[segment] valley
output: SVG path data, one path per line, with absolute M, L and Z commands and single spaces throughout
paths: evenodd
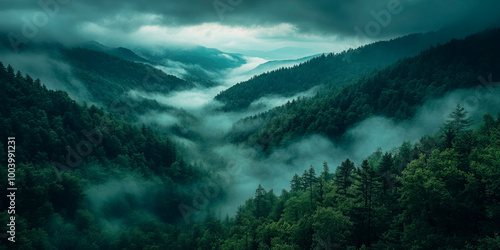
M 0 249 L 494 249 L 500 246 L 500 185 L 500 49 L 500 22 L 480 17 L 471 25 L 458 26 L 470 18 L 458 15 L 453 26 L 445 22 L 430 28 L 420 18 L 416 29 L 400 26 L 437 4 L 405 2 L 397 12 L 393 1 L 379 1 L 355 22 L 356 12 L 341 20 L 351 23 L 344 27 L 327 11 L 352 9 L 350 4 L 296 3 L 305 8 L 290 15 L 279 15 L 287 4 L 267 6 L 278 14 L 262 24 L 252 8 L 268 11 L 257 3 L 232 4 L 218 21 L 202 8 L 188 18 L 170 12 L 172 8 L 185 14 L 193 10 L 182 3 L 159 5 L 153 2 L 141 6 L 129 1 L 125 3 L 72 3 L 62 6 L 71 13 L 80 8 L 98 10 L 94 16 L 57 14 L 50 18 L 76 22 L 69 28 L 51 20 L 24 44 L 13 50 L 10 38 L 14 24 L 0 25 L 0 135 L 0 148 L 7 149 L 15 138 L 15 151 L 0 150 L 0 157 L 14 164 L 0 169 L 0 175 L 15 180 L 15 211 L 9 211 L 9 199 L 1 199 L 0 217 L 6 237 L 0 231 Z M 349 41 L 358 36 L 359 26 L 369 33 L 374 17 L 380 32 L 354 47 Z M 122 6 L 118 16 L 108 16 L 111 6 Z M 13 185 L 3 180 L 0 187 L 10 191 Z M 1 11 L 11 17 L 16 5 Z M 392 15 L 381 19 L 389 5 Z M 312 12 L 319 23 L 310 23 Z M 470 11 L 482 8 L 470 3 Z M 326 24 L 336 26 L 335 33 Z

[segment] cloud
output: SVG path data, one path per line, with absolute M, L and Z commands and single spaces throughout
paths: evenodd
M 248 109 L 252 111 L 255 114 L 266 111 L 275 107 L 280 106 L 285 104 L 289 101 L 303 97 L 311 97 L 317 94 L 317 93 L 320 88 L 319 86 L 315 86 L 315 87 L 303 92 L 298 93 L 293 96 L 289 97 L 278 95 L 265 96 L 260 98 L 256 100 L 251 103 Z
M 173 115 L 166 113 L 153 112 L 149 112 L 149 113 L 142 115 L 138 118 L 138 122 L 141 123 L 147 124 L 152 122 L 164 127 L 168 127 L 179 123 L 179 119 Z
M 334 51 L 350 46 L 362 45 L 351 42 L 357 34 L 355 27 L 375 33 L 369 40 L 376 40 L 418 32 L 431 31 L 453 26 L 468 32 L 480 30 L 499 24 L 500 16 L 496 13 L 500 6 L 499 2 L 494 0 L 476 1 L 454 0 L 376 0 L 372 1 L 356 0 L 322 1 L 284 0 L 267 1 L 261 0 L 243 0 L 239 1 L 209 0 L 162 1 L 158 0 L 140 1 L 125 0 L 85 1 L 45 0 L 35 2 L 26 0 L 6 3 L 2 3 L 0 14 L 3 18 L 0 29 L 22 35 L 27 25 L 36 29 L 31 39 L 46 39 L 55 38 L 69 42 L 77 40 L 98 40 L 108 44 L 125 46 L 133 44 L 145 46 L 155 44 L 195 44 L 229 50 L 244 47 L 265 50 L 288 46 L 313 46 L 322 52 L 326 49 Z M 224 6 L 221 11 L 214 6 Z
M 154 67 L 162 71 L 167 74 L 173 75 L 179 78 L 182 78 L 188 74 L 185 68 L 186 67 L 182 67 L 182 63 L 170 61 L 172 62 L 167 64 L 169 66 L 154 65 Z
M 230 87 L 237 83 L 245 81 L 249 79 L 254 75 L 246 73 L 258 66 L 262 64 L 267 62 L 267 60 L 257 57 L 250 57 L 244 56 L 243 59 L 245 59 L 246 63 L 239 67 L 234 69 L 231 69 L 226 72 L 225 71 L 225 76 L 222 82 L 226 87 Z

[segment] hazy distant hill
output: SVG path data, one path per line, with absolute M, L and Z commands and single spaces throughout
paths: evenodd
M 200 78 L 213 81 L 218 79 L 224 71 L 236 68 L 246 63 L 246 61 L 241 54 L 226 53 L 216 49 L 199 46 L 187 48 L 163 48 L 156 50 L 137 49 L 137 52 L 143 57 L 157 64 L 173 70 L 180 69 L 186 72 L 186 74 Z
M 130 90 L 140 90 L 150 92 L 154 92 L 167 93 L 171 91 L 188 89 L 196 85 L 171 75 L 166 74 L 160 70 L 148 65 L 129 61 L 97 51 L 79 48 L 72 49 L 66 49 L 62 51 L 64 58 L 74 67 L 74 71 L 78 78 L 81 79 L 92 94 L 101 101 L 109 102 L 115 100 L 116 97 Z
M 122 48 L 109 48 L 96 42 L 88 43 L 83 46 L 93 48 L 69 47 L 56 42 L 34 43 L 29 44 L 16 53 L 9 49 L 7 40 L 0 38 L 0 42 L 4 45 L 0 50 L 0 55 L 5 55 L 13 61 L 4 61 L 18 67 L 22 64 L 28 73 L 36 72 L 40 76 L 50 75 L 50 80 L 59 82 L 58 86 L 52 85 L 56 89 L 63 89 L 70 92 L 80 100 L 103 105 L 108 107 L 114 103 L 127 97 L 129 91 L 134 90 L 145 92 L 167 94 L 172 91 L 185 90 L 198 86 L 194 82 L 184 80 L 168 74 L 145 63 L 133 61 L 146 61 L 128 49 Z M 141 103 L 135 111 L 142 110 L 142 111 L 164 109 L 155 100 L 135 100 Z M 88 95 L 81 96 L 82 92 Z
M 300 58 L 307 57 L 311 55 L 318 54 L 318 50 L 309 48 L 291 47 L 284 47 L 268 51 L 254 50 L 242 50 L 237 52 L 245 55 L 253 57 L 257 57 L 269 60 L 293 60 L 296 58 Z M 322 52 L 327 52 L 326 50 Z
M 123 47 L 113 48 L 108 47 L 95 41 L 89 41 L 89 42 L 82 44 L 81 47 L 86 48 L 92 50 L 103 52 L 107 54 L 111 55 L 127 60 L 137 62 L 152 63 L 152 62 L 138 55 L 129 49 Z
M 311 55 L 313 56 L 309 56 L 297 59 L 283 60 L 275 60 L 269 61 L 258 66 L 247 72 L 245 72 L 245 74 L 250 75 L 256 75 L 271 71 L 282 67 L 291 67 L 307 61 L 315 57 L 320 56 L 318 55 Z

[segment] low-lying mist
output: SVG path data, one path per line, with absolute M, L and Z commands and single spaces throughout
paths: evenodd
M 395 121 L 387 117 L 373 116 L 351 127 L 337 143 L 324 136 L 316 134 L 298 138 L 284 147 L 274 149 L 268 154 L 263 154 L 260 148 L 245 144 L 234 144 L 227 137 L 235 123 L 243 118 L 254 115 L 303 96 L 310 97 L 315 95 L 318 89 L 314 88 L 291 97 L 275 96 L 266 96 L 254 101 L 245 112 L 224 112 L 216 111 L 223 105 L 213 99 L 219 92 L 252 76 L 244 74 L 266 60 L 258 58 L 247 58 L 247 64 L 227 72 L 220 85 L 213 87 L 199 87 L 194 89 L 163 94 L 128 91 L 128 97 L 153 99 L 162 104 L 179 108 L 195 118 L 186 119 L 183 112 L 152 112 L 141 115 L 136 122 L 154 126 L 168 133 L 184 151 L 185 159 L 190 162 L 199 164 L 217 176 L 224 176 L 226 181 L 217 183 L 224 191 L 225 196 L 211 198 L 211 207 L 219 216 L 234 215 L 238 206 L 255 194 L 255 190 L 260 183 L 266 190 L 273 190 L 278 194 L 284 189 L 289 189 L 291 177 L 295 174 L 301 175 L 311 165 L 315 167 L 317 175 L 322 171 L 322 165 L 325 160 L 333 173 L 338 165 L 348 157 L 357 165 L 380 147 L 385 151 L 398 147 L 405 141 L 414 143 L 426 134 L 437 134 L 457 104 L 464 106 L 476 124 L 480 122 L 482 115 L 488 112 L 496 115 L 500 110 L 499 88 L 488 87 L 471 89 L 454 91 L 441 98 L 427 101 L 420 107 L 412 118 L 404 121 Z M 110 230 L 117 230 L 127 223 L 127 219 L 134 213 L 152 216 L 165 216 L 156 210 L 154 199 L 169 194 L 156 187 L 162 187 L 158 181 L 153 179 L 148 180 L 130 174 L 119 178 L 112 178 L 105 182 L 86 185 L 87 201 L 96 218 L 108 218 L 101 222 Z M 3 53 L 2 59 L 21 71 L 40 78 L 48 88 L 67 91 L 72 98 L 80 102 L 93 100 L 83 84 L 73 75 L 71 66 L 46 54 L 25 54 Z M 127 208 L 123 214 L 111 215 L 114 203 Z M 162 69 L 171 73 L 184 74 L 174 63 L 171 69 Z M 257 121 L 253 126 L 261 126 L 263 121 Z M 186 188 L 186 192 L 196 194 L 191 188 Z M 161 202 L 167 202 L 167 197 Z
M 17 70 L 29 75 L 34 79 L 39 78 L 46 87 L 53 90 L 61 90 L 67 92 L 71 98 L 81 103 L 85 101 L 88 103 L 95 103 L 96 101 L 81 81 L 73 74 L 71 66 L 62 60 L 60 60 L 53 55 L 42 53 L 35 53 L 29 52 L 17 53 L 5 51 L 0 51 L 1 60 L 5 65 L 10 64 Z
M 266 190 L 272 189 L 279 194 L 284 189 L 289 189 L 290 181 L 295 172 L 300 175 L 311 165 L 315 167 L 318 174 L 322 171 L 322 164 L 325 160 L 333 173 L 338 165 L 347 158 L 358 164 L 380 147 L 385 151 L 398 147 L 405 141 L 416 143 L 423 135 L 430 135 L 438 133 L 450 114 L 458 103 L 464 106 L 475 123 L 481 122 L 482 115 L 488 112 L 494 114 L 500 112 L 499 87 L 485 91 L 479 92 L 475 89 L 454 91 L 441 98 L 428 101 L 419 108 L 413 118 L 403 121 L 395 121 L 389 118 L 377 116 L 373 116 L 351 127 L 337 144 L 323 135 L 311 135 L 300 138 L 283 148 L 273 149 L 269 155 L 263 154 L 260 149 L 243 144 L 237 145 L 228 141 L 226 136 L 233 124 L 249 113 L 220 113 L 208 111 L 213 102 L 207 102 L 198 109 L 191 110 L 202 122 L 193 130 L 202 135 L 200 140 L 193 140 L 183 139 L 179 141 L 185 147 L 190 159 L 194 159 L 201 162 L 204 166 L 214 173 L 231 177 L 224 187 L 228 197 L 219 203 L 217 214 L 226 215 L 234 215 L 236 208 L 246 200 L 254 195 L 256 189 L 260 183 Z

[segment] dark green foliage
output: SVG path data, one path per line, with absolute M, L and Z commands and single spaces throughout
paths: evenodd
M 182 220 L 178 207 L 181 202 L 189 204 L 192 200 L 191 193 L 182 186 L 201 184 L 204 175 L 208 178 L 207 173 L 185 162 L 173 143 L 168 138 L 158 135 L 145 125 L 141 128 L 118 119 L 94 106 L 80 106 L 63 92 L 47 90 L 44 85 L 28 76 L 24 77 L 19 73 L 15 75 L 13 69 L 10 65 L 6 68 L 0 63 L 0 130 L 0 138 L 16 137 L 16 186 L 21 187 L 16 193 L 16 202 L 20 206 L 15 210 L 19 220 L 16 229 L 19 249 L 34 249 L 40 247 L 44 249 L 64 248 L 91 249 L 106 248 L 104 238 L 113 236 L 103 232 L 103 227 L 96 219 L 101 213 L 106 214 L 106 219 L 111 219 L 113 215 L 126 225 L 139 217 L 128 218 L 135 208 L 157 215 L 161 223 L 171 223 Z M 91 187 L 119 180 L 131 175 L 137 180 L 152 180 L 157 186 L 150 190 L 147 196 L 138 198 L 132 193 L 121 190 L 124 200 L 108 200 L 101 209 L 96 209 L 93 204 L 89 204 L 85 192 Z M 2 214 L 5 214 L 8 204 L 6 199 L 1 199 Z M 7 168 L 2 168 L 1 172 L 2 176 L 7 176 Z M 1 189 L 6 190 L 8 182 L 2 182 Z M 5 157 L 3 147 L 1 156 Z M 105 211 L 112 207 L 110 212 Z
M 301 177 L 295 174 L 291 182 L 292 192 L 284 192 L 279 196 L 268 196 L 260 184 L 256 192 L 256 197 L 248 200 L 238 209 L 235 219 L 229 219 L 227 223 L 217 220 L 221 225 L 218 231 L 211 231 L 211 236 L 203 235 L 213 240 L 209 248 L 222 249 L 401 249 L 495 249 L 499 247 L 498 234 L 500 227 L 499 171 L 500 167 L 500 117 L 496 120 L 490 115 L 485 115 L 481 126 L 471 134 L 474 140 L 470 154 L 457 152 L 459 142 L 449 149 L 440 149 L 440 143 L 428 144 L 429 139 L 424 139 L 412 145 L 406 141 L 401 147 L 381 156 L 373 167 L 365 159 L 358 168 L 348 159 L 337 168 L 333 181 L 311 182 L 309 178 L 314 175 L 312 168 Z M 319 197 L 321 190 L 325 193 L 325 202 L 316 204 L 311 210 L 310 197 Z M 263 204 L 271 211 L 280 211 L 278 215 L 261 213 Z M 194 248 L 208 248 L 198 237 Z M 393 178 L 391 185 L 384 187 L 388 181 L 384 176 L 388 171 Z M 461 166 L 460 157 L 468 158 L 467 165 Z M 196 234 L 198 227 L 190 227 L 188 234 Z M 426 153 L 422 152 L 423 144 L 427 144 Z M 303 183 L 303 190 L 299 189 L 299 182 Z M 439 135 L 434 135 L 433 139 L 439 140 Z M 211 224 L 203 224 L 199 227 L 207 227 Z
M 75 75 L 84 83 L 86 87 L 95 99 L 109 106 L 120 96 L 130 90 L 134 90 L 150 92 L 166 93 L 175 90 L 182 90 L 194 87 L 194 84 L 185 81 L 174 76 L 165 74 L 160 70 L 156 69 L 151 66 L 128 61 L 100 52 L 93 50 L 78 48 L 72 49 L 64 49 L 62 52 L 67 61 L 73 66 Z
M 340 86 L 360 77 L 366 73 L 393 63 L 402 58 L 415 55 L 421 51 L 440 42 L 448 41 L 447 36 L 437 33 L 428 33 L 426 34 L 415 34 L 392 40 L 379 42 L 364 46 L 355 50 L 350 50 L 335 54 L 322 55 L 292 68 L 282 68 L 256 76 L 249 80 L 235 85 L 216 96 L 215 99 L 225 104 L 222 109 L 226 111 L 234 111 L 248 108 L 251 103 L 261 97 L 272 95 L 292 96 L 316 86 L 323 86 L 327 88 Z
M 290 188 L 291 191 L 294 192 L 292 191 L 297 191 L 301 190 L 301 186 L 302 186 L 301 182 L 302 182 L 300 178 L 297 174 L 295 174 L 290 182 L 291 183 Z
M 347 195 L 347 192 L 353 183 L 353 175 L 355 170 L 355 166 L 353 162 L 348 159 L 345 160 L 345 161 L 341 163 L 341 165 L 336 168 L 334 180 L 335 185 L 339 188 L 340 192 L 344 195 Z
M 399 120 L 403 120 L 412 117 L 419 106 L 427 100 L 443 96 L 446 92 L 458 89 L 474 87 L 481 83 L 476 79 L 480 75 L 499 75 L 500 61 L 495 59 L 500 57 L 500 50 L 497 45 L 500 40 L 500 30 L 493 30 L 468 37 L 463 40 L 454 40 L 444 45 L 424 51 L 415 57 L 403 59 L 383 69 L 367 75 L 349 85 L 324 91 L 312 98 L 301 98 L 262 114 L 247 118 L 236 124 L 232 135 L 235 141 L 248 141 L 252 145 L 258 145 L 265 151 L 277 146 L 284 146 L 296 137 L 311 134 L 323 134 L 338 141 L 349 127 L 373 115 L 381 115 Z M 238 127 L 251 128 L 246 130 L 238 130 Z
M 401 147 L 385 153 L 378 149 L 358 167 L 347 158 L 331 175 L 327 162 L 318 178 L 312 165 L 300 178 L 296 173 L 291 179 L 291 192 L 284 190 L 279 196 L 259 185 L 254 196 L 239 207 L 234 217 L 223 219 L 209 208 L 206 214 L 186 225 L 179 213 L 179 204 L 193 204 L 192 192 L 212 178 L 210 174 L 187 163 L 170 140 L 157 134 L 148 126 L 136 127 L 95 106 L 78 105 L 62 91 L 49 91 L 39 81 L 15 71 L 10 65 L 6 67 L 0 63 L 0 138 L 16 136 L 16 173 L 17 197 L 16 244 L 0 245 L 0 249 L 332 249 L 494 249 L 500 248 L 500 120 L 487 113 L 478 129 L 469 128 L 464 109 L 457 107 L 441 134 L 425 136 L 415 144 L 404 142 Z M 258 140 L 264 147 L 275 146 L 291 137 L 295 127 L 301 134 L 325 131 L 334 138 L 337 132 L 374 111 L 403 119 L 400 115 L 411 116 L 411 110 L 427 98 L 458 87 L 467 87 L 473 75 L 494 69 L 497 52 L 492 44 L 499 41 L 497 32 L 483 34 L 422 53 L 419 57 L 408 59 L 360 80 L 354 87 L 331 91 L 314 99 L 298 100 L 263 116 L 284 112 L 280 117 L 271 118 L 271 129 L 263 131 Z M 0 221 L 8 221 L 7 200 L 1 199 Z M 0 168 L 0 176 L 7 176 L 7 168 Z M 330 119 L 338 119 L 346 123 L 332 123 Z M 483 62 L 482 68 L 474 66 L 474 62 Z M 72 152 L 73 160 L 67 161 L 68 152 Z M 6 191 L 7 183 L 1 182 L 0 187 Z M 7 157 L 2 149 L 0 157 Z

